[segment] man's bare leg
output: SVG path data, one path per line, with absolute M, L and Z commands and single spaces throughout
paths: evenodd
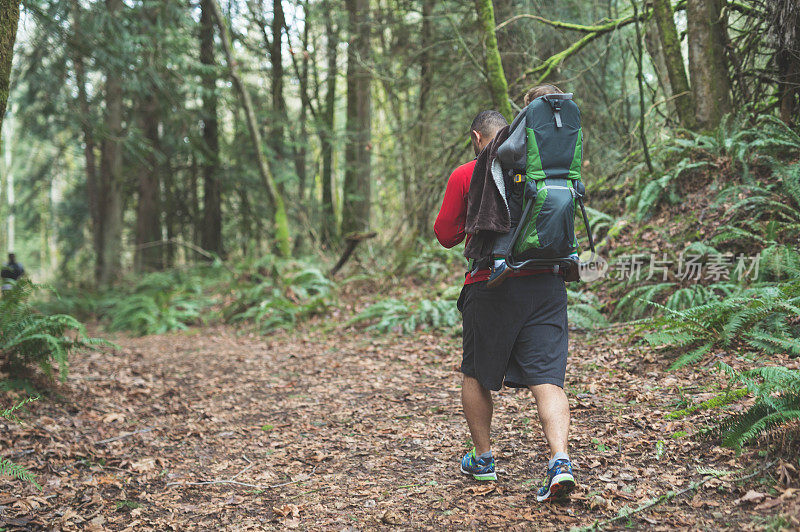
M 570 417 L 569 406 L 567 396 L 561 387 L 551 384 L 528 386 L 533 394 L 536 402 L 539 416 L 545 437 L 549 446 L 552 458 L 558 452 L 567 453 L 567 447 Z
M 476 457 L 490 450 L 490 431 L 493 409 L 493 404 L 490 391 L 483 387 L 475 378 L 464 375 L 462 386 L 462 406 L 470 431 L 475 448 Z

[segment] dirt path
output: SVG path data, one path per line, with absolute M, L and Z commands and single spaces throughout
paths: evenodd
M 44 492 L 4 479 L 0 483 L 0 526 L 25 529 L 240 530 L 292 527 L 332 530 L 390 527 L 441 529 L 567 529 L 617 515 L 618 511 L 702 479 L 697 466 L 736 471 L 759 460 L 690 439 L 712 413 L 670 422 L 663 417 L 681 399 L 678 386 L 696 402 L 713 394 L 714 382 L 691 382 L 691 371 L 670 375 L 638 348 L 619 333 L 573 335 L 568 390 L 573 408 L 572 451 L 581 487 L 569 505 L 540 506 L 533 497 L 542 477 L 546 452 L 528 392 L 503 391 L 496 400 L 494 447 L 501 478 L 490 493 L 471 493 L 484 488 L 459 474 L 456 463 L 466 448 L 467 433 L 459 405 L 459 340 L 431 335 L 374 338 L 363 332 L 317 333 L 311 325 L 303 334 L 280 334 L 265 340 L 220 327 L 135 339 L 117 337 L 121 352 L 76 355 L 62 401 L 43 400 L 32 406 L 26 427 L 11 427 L 0 435 L 4 455 L 36 470 Z M 699 490 L 640 514 L 632 523 L 637 527 L 738 529 L 762 525 L 796 499 L 789 499 L 767 510 L 753 510 L 753 504 L 733 502 L 751 488 L 715 479 Z M 258 486 L 188 483 L 227 479 Z

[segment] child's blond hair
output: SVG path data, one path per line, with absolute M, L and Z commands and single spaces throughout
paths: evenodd
M 549 94 L 564 94 L 562 90 L 556 86 L 551 84 L 543 84 L 532 88 L 525 94 L 524 99 L 524 105 L 526 106 L 534 100 L 539 97 Z

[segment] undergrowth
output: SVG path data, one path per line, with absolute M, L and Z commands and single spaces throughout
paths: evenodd
M 0 300 L 0 365 L 6 369 L 11 376 L 23 375 L 32 366 L 38 366 L 48 377 L 52 377 L 55 369 L 63 381 L 67 376 L 69 354 L 77 349 L 111 345 L 105 340 L 87 337 L 84 325 L 72 316 L 65 314 L 44 314 L 34 309 L 30 302 L 34 292 L 45 290 L 40 286 L 34 284 L 26 278 L 22 278 L 9 289 L 4 291 Z
M 240 272 L 230 288 L 231 296 L 221 312 L 226 321 L 237 323 L 253 323 L 263 333 L 268 333 L 276 329 L 294 326 L 300 320 L 324 313 L 336 300 L 334 283 L 328 279 L 319 267 L 300 261 L 282 260 L 269 256 L 252 263 Z

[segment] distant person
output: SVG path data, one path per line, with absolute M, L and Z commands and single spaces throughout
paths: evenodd
M 513 272 L 501 285 L 490 288 L 487 284 L 491 273 L 491 261 L 472 261 L 469 266 L 457 305 L 463 320 L 462 405 L 474 446 L 461 460 L 461 472 L 472 476 L 477 480 L 496 480 L 495 461 L 489 444 L 493 407 L 491 391 L 500 390 L 502 386 L 527 387 L 532 391 L 550 452 L 547 476 L 536 500 L 545 501 L 566 496 L 575 486 L 567 445 L 570 415 L 567 397 L 563 390 L 567 358 L 567 297 L 564 277 L 551 267 Z M 492 169 L 498 146 L 509 138 L 509 127 L 503 116 L 495 111 L 484 111 L 475 117 L 469 132 L 477 159 L 456 169 L 450 177 L 445 191 L 443 203 L 433 228 L 440 244 L 449 249 L 467 238 L 467 249 L 477 246 L 480 234 L 472 231 L 473 212 L 480 212 L 479 222 L 486 227 L 498 226 L 502 213 L 491 202 L 498 195 L 494 189 Z M 558 88 L 549 85 L 533 88 L 525 97 L 526 106 L 540 96 L 561 92 Z
M 13 285 L 7 281 L 16 281 L 24 275 L 25 271 L 22 265 L 16 261 L 15 253 L 9 253 L 8 258 L 8 262 L 0 272 L 0 276 L 3 279 L 2 290 L 10 290 Z

